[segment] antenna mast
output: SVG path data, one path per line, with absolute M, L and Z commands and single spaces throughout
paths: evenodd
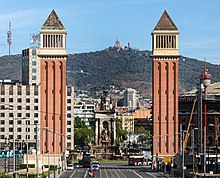
M 11 16 L 10 14 L 9 25 L 9 30 L 7 32 L 7 42 L 9 46 L 9 56 L 11 52 L 12 39 L 12 35 L 11 26 Z

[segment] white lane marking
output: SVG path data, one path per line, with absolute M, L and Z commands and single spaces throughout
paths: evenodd
M 73 176 L 76 172 L 75 170 L 71 175 L 70 178 L 74 177 Z
M 124 178 L 127 178 L 123 172 L 121 170 L 117 168 L 117 170 L 121 173 Z
M 134 171 L 132 172 L 138 176 L 138 177 L 143 178 L 143 177 Z
M 105 178 L 108 178 L 108 175 L 105 167 L 104 171 L 105 169 L 105 173 L 107 177 Z
M 109 169 L 109 171 L 112 177 L 114 178 L 112 171 L 112 170 Z
M 88 172 L 87 170 L 84 176 L 84 178 L 86 178 Z
M 116 172 L 117 168 L 116 166 L 115 169 L 116 167 L 116 171 L 113 167 L 113 170 L 117 176 L 118 177 L 120 178 L 119 174 L 117 172 L 117 170 Z
M 101 167 L 99 171 L 100 177 L 101 178 L 102 178 L 102 172 L 101 174 L 102 170 Z
M 153 177 L 153 178 L 157 178 L 157 177 L 150 173 L 146 172 L 146 174 L 147 174 Z

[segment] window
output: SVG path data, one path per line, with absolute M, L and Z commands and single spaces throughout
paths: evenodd
M 67 121 L 67 125 L 71 125 L 71 121 Z
M 71 99 L 67 99 L 67 103 L 71 103 Z
M 30 113 L 26 113 L 26 117 L 30 117 Z
M 30 103 L 30 98 L 26 98 L 26 103 Z
M 22 123 L 21 119 L 20 121 L 19 119 L 17 122 L 18 125 L 21 125 Z
M 71 87 L 67 87 L 67 96 L 71 96 L 72 88 Z
M 17 135 L 17 139 L 21 139 L 22 138 L 21 135 Z
M 13 139 L 13 135 L 9 135 L 9 139 Z
M 34 100 L 34 103 L 38 103 L 38 99 L 36 97 Z
M 17 93 L 18 95 L 22 95 L 22 88 L 23 87 L 19 86 L 18 86 L 17 90 L 18 88 Z
M 22 117 L 22 113 L 17 113 L 17 117 Z
M 5 95 L 5 86 L 3 85 L 1 85 L 1 95 Z
M 67 128 L 67 132 L 71 132 L 71 128 Z
M 30 110 L 30 106 L 26 106 L 26 110 Z
M 35 120 L 34 123 L 35 125 L 38 124 L 38 120 Z
M 26 120 L 25 124 L 28 125 L 30 125 L 30 120 Z
M 34 110 L 38 110 L 38 106 L 34 106 Z
M 36 76 L 34 74 L 32 77 L 32 80 L 36 80 Z
M 67 110 L 70 111 L 71 111 L 71 106 L 67 106 Z
M 4 135 L 0 135 L 0 139 L 4 139 Z
M 25 128 L 26 133 L 27 132 L 30 132 L 30 128 L 28 127 L 29 128 Z
M 0 128 L 1 133 L 2 132 L 5 132 L 5 128 L 3 127 L 4 128 Z
M 17 110 L 22 110 L 22 106 L 17 106 Z
M 13 113 L 9 113 L 9 117 L 13 117 Z
M 36 73 L 36 68 L 32 68 L 32 73 Z
M 9 86 L 9 95 L 13 95 L 13 86 Z
M 70 140 L 71 139 L 71 135 L 67 135 L 67 139 Z
M 68 113 L 67 116 L 67 118 L 71 118 L 71 114 Z
M 9 98 L 9 102 L 13 102 L 13 98 Z
M 22 101 L 22 98 L 18 98 L 17 101 L 19 103 L 23 102 Z
M 9 132 L 13 132 L 13 127 L 11 128 L 9 128 Z
M 4 124 L 3 125 L 5 124 L 5 120 L 0 120 L 0 124 Z
M 21 132 L 23 130 L 21 128 L 17 128 L 17 132 Z
M 5 102 L 5 98 L 1 98 L 1 102 Z
M 34 117 L 37 118 L 38 118 L 38 113 L 34 113 Z
M 36 61 L 32 61 L 32 65 L 35 66 L 36 66 Z
M 1 113 L 0 115 L 1 117 L 5 117 L 5 113 Z
M 26 135 L 25 137 L 26 139 L 30 139 L 30 135 Z
M 26 95 L 30 95 L 30 86 L 26 86 Z
M 0 109 L 3 110 L 5 110 L 5 106 L 3 105 L 1 105 Z
M 11 124 L 13 124 L 13 120 L 9 120 L 9 124 L 13 125 Z

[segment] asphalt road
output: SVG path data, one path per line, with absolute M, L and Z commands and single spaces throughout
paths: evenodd
M 150 168 L 151 167 L 131 166 L 126 165 L 126 163 L 101 163 L 100 165 L 100 169 L 99 171 L 95 171 L 96 177 L 97 178 L 154 178 L 158 177 L 165 178 L 165 176 L 163 176 L 155 172 L 152 172 Z M 68 170 L 63 173 L 60 177 L 61 178 L 90 178 L 90 176 L 88 174 L 88 169 L 86 168 L 75 168 L 75 170 Z

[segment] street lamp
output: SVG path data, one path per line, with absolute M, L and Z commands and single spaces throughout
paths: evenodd
M 183 133 L 182 134 L 183 138 L 182 136 L 182 177 L 185 178 L 185 171 L 184 173 L 185 169 L 185 160 L 184 156 L 185 158 L 184 153 L 184 142 L 185 132 L 187 131 L 183 130 L 182 131 Z
M 209 124 L 209 126 L 214 127 L 215 137 L 216 152 L 215 166 L 216 170 L 216 175 L 218 171 L 218 131 L 217 133 L 219 125 Z
M 194 131 L 199 129 L 197 128 L 193 128 L 192 131 L 192 148 L 193 162 L 193 178 L 195 174 L 195 161 L 194 148 L 194 136 L 195 138 L 194 134 L 195 135 Z
M 17 177 L 17 174 L 15 174 L 15 118 L 13 114 L 13 175 L 15 175 L 15 178 Z M 13 110 L 13 106 L 8 105 L 10 106 L 5 108 L 7 110 Z

